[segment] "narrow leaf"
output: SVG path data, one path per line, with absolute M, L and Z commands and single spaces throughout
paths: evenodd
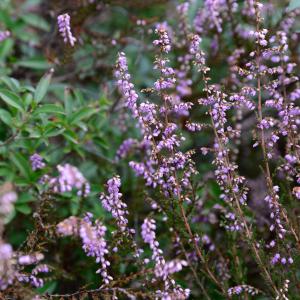
M 43 100 L 48 90 L 50 83 L 54 70 L 52 67 L 41 79 L 37 86 L 34 96 L 35 101 L 38 103 Z
M 2 76 L 0 79 L 0 81 L 4 83 L 11 91 L 15 91 L 19 92 L 20 90 L 20 85 L 19 81 L 14 78 L 5 76 Z
M 82 120 L 83 119 L 87 118 L 98 112 L 98 110 L 97 109 L 85 107 L 75 112 L 70 116 L 69 121 L 70 124 L 75 124 Z
M 4 89 L 0 89 L 0 98 L 10 106 L 11 106 L 19 110 L 20 111 L 24 112 L 24 110 L 22 102 L 19 96 L 16 94 L 8 90 Z
M 12 123 L 12 117 L 10 113 L 6 110 L 2 109 L 0 109 L 0 118 L 6 125 L 10 126 Z
M 19 152 L 11 152 L 10 155 L 11 160 L 19 170 L 21 174 L 27 178 L 31 177 L 30 176 L 31 171 L 31 167 L 28 160 Z
M 65 114 L 64 109 L 60 106 L 53 104 L 44 104 L 46 105 L 39 106 L 33 113 L 34 116 L 36 116 L 40 114 L 60 114 L 64 115 Z

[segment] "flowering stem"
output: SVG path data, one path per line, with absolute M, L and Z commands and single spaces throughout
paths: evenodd
M 264 170 L 268 188 L 270 193 L 272 197 L 272 201 L 280 208 L 280 213 L 290 230 L 296 241 L 298 249 L 300 250 L 300 239 L 297 234 L 286 213 L 280 204 L 276 199 L 273 187 L 274 187 L 271 174 L 266 148 L 264 129 L 263 126 L 260 126 L 260 137 L 261 147 L 263 154 Z M 261 85 L 260 64 L 260 56 L 261 52 L 259 43 L 257 43 L 256 56 L 256 65 L 258 70 L 257 79 L 258 104 L 258 121 L 260 125 L 263 119 L 262 104 L 262 89 Z M 256 4 L 256 31 L 259 32 L 260 28 L 260 19 L 259 10 Z M 284 91 L 284 99 L 286 99 L 286 91 Z M 283 83 L 284 87 L 285 89 L 285 85 Z

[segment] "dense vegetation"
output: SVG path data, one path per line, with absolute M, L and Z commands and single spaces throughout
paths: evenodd
M 162 299 L 166 300 L 195 299 L 300 299 L 300 134 L 300 85 L 299 81 L 300 61 L 300 1 L 216 0 L 165 1 L 113 0 L 0 0 L 0 299 Z

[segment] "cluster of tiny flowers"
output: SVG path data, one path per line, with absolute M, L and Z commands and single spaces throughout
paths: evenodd
M 18 259 L 18 263 L 21 265 L 30 265 L 35 264 L 39 262 L 44 259 L 44 255 L 40 253 L 35 253 L 31 254 L 28 254 L 19 256 Z
M 153 41 L 153 44 L 160 47 L 162 52 L 168 53 L 171 49 L 170 39 L 167 30 L 167 26 L 164 25 L 166 24 L 159 24 L 155 30 L 155 33 L 159 35 L 159 39 Z
M 36 153 L 31 156 L 30 155 L 31 166 L 33 171 L 35 171 L 39 169 L 43 169 L 46 165 L 43 161 L 43 158 L 38 154 Z
M 37 266 L 32 269 L 31 273 L 27 274 L 22 272 L 22 266 L 34 265 L 41 261 L 45 257 L 40 253 L 36 253 L 25 255 L 18 256 L 17 254 L 13 252 L 11 245 L 4 243 L 0 241 L 0 290 L 5 290 L 16 281 L 28 283 L 37 288 L 44 286 L 44 280 L 36 276 L 42 273 L 49 273 L 49 268 L 44 265 Z
M 107 194 L 101 193 L 100 200 L 104 209 L 111 213 L 117 224 L 119 232 L 116 233 L 122 233 L 122 237 L 131 240 L 131 246 L 134 251 L 134 257 L 138 258 L 143 251 L 143 250 L 138 248 L 136 243 L 134 239 L 135 230 L 128 227 L 128 223 L 127 214 L 128 216 L 127 205 L 121 200 L 122 194 L 118 191 L 120 191 L 121 183 L 119 176 L 116 176 L 108 180 L 107 185 Z M 114 252 L 117 252 L 120 245 L 122 245 L 123 241 L 122 239 L 116 239 L 116 245 L 113 249 Z
M 272 258 L 271 260 L 271 264 L 274 265 L 278 263 L 281 263 L 282 265 L 291 264 L 293 263 L 293 261 L 292 257 L 285 258 L 287 257 L 282 256 L 278 253 L 276 253 Z
M 130 138 L 125 140 L 124 140 L 117 151 L 116 158 L 117 161 L 124 158 L 128 156 L 128 154 L 132 151 L 134 147 L 138 145 L 138 141 L 135 139 Z
M 166 275 L 167 274 L 171 274 L 179 272 L 183 269 L 183 267 L 187 266 L 187 262 L 184 260 L 176 259 L 165 263 L 165 267 L 164 267 Z
M 101 268 L 96 272 L 101 274 L 102 277 L 105 284 L 108 284 L 113 278 L 107 273 L 107 269 L 110 263 L 105 257 L 108 253 L 107 244 L 105 238 L 106 227 L 97 220 L 93 226 L 92 221 L 92 213 L 87 213 L 80 227 L 79 234 L 82 240 L 83 246 L 84 251 L 86 252 L 87 256 L 91 256 L 96 258 L 96 262 L 101 264 Z
M 254 36 L 256 39 L 256 43 L 260 45 L 261 46 L 265 47 L 269 44 L 268 43 L 266 39 L 266 36 L 268 32 L 268 30 L 267 29 L 263 29 L 259 31 L 250 31 L 250 36 Z
M 75 45 L 76 39 L 73 35 L 71 31 L 70 18 L 69 14 L 66 13 L 66 14 L 59 15 L 57 18 L 58 28 L 59 32 L 63 39 L 65 44 L 68 44 L 73 47 Z
M 228 222 L 229 223 L 225 225 L 226 230 L 233 232 L 236 231 L 240 231 L 243 227 L 243 223 L 240 223 L 237 219 L 234 213 L 230 212 L 226 214 L 225 217 Z
M 32 271 L 32 274 L 35 275 L 37 275 L 41 273 L 48 273 L 50 270 L 49 266 L 45 264 L 41 264 L 37 265 Z
M 291 298 L 288 298 L 287 293 L 288 295 L 290 280 L 286 279 L 284 282 L 283 288 L 282 288 L 279 290 L 280 294 L 281 295 L 277 295 L 275 299 L 278 300 L 282 299 L 284 300 L 288 300 Z
M 160 70 L 161 76 L 154 84 L 154 88 L 159 92 L 163 90 L 173 88 L 176 81 L 175 76 L 175 70 L 167 65 L 168 61 L 169 60 L 165 58 L 161 55 L 156 57 L 154 65 L 154 69 L 156 69 Z M 154 40 L 153 44 L 156 45 L 160 46 L 160 49 L 161 53 L 167 53 L 171 50 L 171 46 L 170 41 L 167 30 L 164 25 L 159 25 L 155 32 L 159 35 L 159 39 L 158 40 Z
M 271 212 L 270 215 L 272 222 L 270 229 L 271 232 L 276 230 L 277 233 L 279 238 L 282 239 L 284 238 L 286 231 L 286 230 L 281 223 L 281 218 L 279 202 L 279 197 L 277 193 L 279 192 L 279 188 L 278 186 L 274 186 L 272 195 L 267 195 L 264 200 L 268 203 L 269 208 Z
M 192 122 L 187 122 L 185 125 L 185 126 L 189 131 L 194 132 L 199 131 L 203 128 L 203 124 L 196 123 Z
M 216 267 L 217 273 L 221 281 L 221 282 L 225 282 L 232 277 L 231 276 L 228 266 L 228 264 L 222 256 L 218 262 L 217 261 Z
M 4 41 L 5 40 L 9 37 L 10 37 L 10 32 L 8 31 L 0 31 L 0 42 Z
M 133 83 L 130 82 L 131 77 L 128 71 L 127 59 L 126 58 L 125 53 L 121 52 L 118 55 L 118 57 L 116 65 L 115 77 L 118 79 L 117 83 L 120 91 L 125 101 L 125 104 L 127 108 L 131 111 L 134 117 L 137 117 L 138 115 L 137 103 L 138 95 L 135 90 L 134 87 Z
M 106 227 L 97 219 L 93 225 L 92 219 L 93 215 L 90 213 L 86 213 L 85 217 L 82 219 L 72 216 L 64 220 L 57 224 L 56 229 L 57 233 L 62 236 L 69 236 L 80 237 L 82 241 L 83 246 L 82 247 L 87 255 L 96 258 L 96 262 L 101 264 L 101 268 L 96 272 L 101 274 L 102 277 L 105 284 L 108 284 L 113 278 L 107 273 L 107 269 L 110 263 L 105 257 L 108 253 L 107 244 L 105 238 Z
M 197 32 L 197 33 L 201 34 L 208 30 L 215 29 L 219 33 L 221 33 L 223 29 L 222 28 L 223 19 L 221 15 L 225 9 L 226 11 L 227 5 L 225 0 L 205 0 L 204 2 L 204 6 L 199 9 L 196 16 L 194 20 L 194 25 Z M 205 27 L 208 26 L 208 28 Z
M 157 278 L 161 277 L 165 279 L 167 278 L 168 274 L 164 273 L 165 261 L 162 255 L 162 251 L 159 247 L 159 244 L 156 238 L 155 230 L 156 228 L 155 220 L 146 218 L 143 223 L 141 229 L 142 229 L 141 234 L 143 239 L 145 243 L 149 244 L 150 247 L 153 253 L 152 258 L 155 262 L 155 274 Z
M 186 33 L 190 31 L 190 26 L 188 16 L 188 12 L 190 7 L 190 3 L 187 1 L 182 3 L 181 3 L 176 6 L 177 18 L 178 16 L 177 26 L 176 26 L 178 30 L 177 31 L 178 39 L 173 43 L 179 48 L 184 48 L 186 44 Z M 179 62 L 180 58 L 179 56 L 178 60 Z
M 113 218 L 116 220 L 118 227 L 121 232 L 123 232 L 127 229 L 128 221 L 126 216 L 128 215 L 127 206 L 121 199 L 122 195 L 122 193 L 120 193 L 121 181 L 119 176 L 116 176 L 108 180 L 107 185 L 108 194 L 107 195 L 103 194 L 100 196 L 100 200 L 104 209 L 112 213 Z
M 26 274 L 20 271 L 18 272 L 16 276 L 18 281 L 28 283 L 37 288 L 45 286 L 44 285 L 44 281 L 42 278 L 36 277 L 42 273 L 44 274 L 49 272 L 50 270 L 48 266 L 44 264 L 38 264 L 40 261 L 44 259 L 44 255 L 40 253 L 36 252 L 38 253 L 34 253 L 20 256 L 18 259 L 18 264 L 22 266 L 32 265 L 36 265 L 32 270 L 30 274 Z
M 234 295 L 240 295 L 242 293 L 246 293 L 253 296 L 258 294 L 260 292 L 257 289 L 251 286 L 247 285 L 237 285 L 239 286 L 232 287 L 228 289 L 228 294 L 230 297 Z
M 90 185 L 83 175 L 76 167 L 69 164 L 64 164 L 66 165 L 58 165 L 57 168 L 59 172 L 59 177 L 50 179 L 50 186 L 54 186 L 53 187 L 54 192 L 59 193 L 70 192 L 74 188 L 78 190 L 77 194 L 80 196 L 87 196 L 90 192 Z
M 182 267 L 187 265 L 187 262 L 182 260 L 175 260 L 170 262 L 166 262 L 163 256 L 163 252 L 159 247 L 159 243 L 156 239 L 156 234 L 155 232 L 156 228 L 156 224 L 154 220 L 146 218 L 142 225 L 142 229 L 141 234 L 143 239 L 145 243 L 149 244 L 152 251 L 152 259 L 155 263 L 154 273 L 156 278 L 164 280 L 164 290 L 162 291 L 160 290 L 156 291 L 156 299 L 172 300 L 173 299 L 187 299 L 191 291 L 187 289 L 183 290 L 180 286 L 176 285 L 174 280 L 170 278 L 171 274 L 182 270 Z

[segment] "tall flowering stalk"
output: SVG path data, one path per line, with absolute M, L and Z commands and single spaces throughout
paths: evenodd
M 113 280 L 112 276 L 109 275 L 107 270 L 110 265 L 110 263 L 106 257 L 109 252 L 107 247 L 107 243 L 105 239 L 105 235 L 107 228 L 97 219 L 93 224 L 93 216 L 91 213 L 87 213 L 83 219 L 77 218 L 73 216 L 66 219 L 57 224 L 56 229 L 57 233 L 61 236 L 67 236 L 80 237 L 82 242 L 82 247 L 85 252 L 87 256 L 95 257 L 97 263 L 100 263 L 100 267 L 97 271 L 97 273 L 100 273 L 102 277 L 105 284 L 109 284 Z
M 247 195 L 248 190 L 244 185 L 245 179 L 236 173 L 237 165 L 230 163 L 228 143 L 229 144 L 228 128 L 224 127 L 227 121 L 226 116 L 226 111 L 232 107 L 232 104 L 226 100 L 227 95 L 218 90 L 213 86 L 209 84 L 209 79 L 207 74 L 210 69 L 206 66 L 204 53 L 198 48 L 200 40 L 199 36 L 192 36 L 190 52 L 195 54 L 195 63 L 198 69 L 202 73 L 205 86 L 205 90 L 208 98 L 200 99 L 199 103 L 202 105 L 206 105 L 210 106 L 209 111 L 212 129 L 215 136 L 214 150 L 216 157 L 214 161 L 216 168 L 215 174 L 219 185 L 223 193 L 221 197 L 231 208 L 241 226 L 237 227 L 242 230 L 245 234 L 246 241 L 248 242 L 254 256 L 259 267 L 261 268 L 263 276 L 272 289 L 275 295 L 279 295 L 279 292 L 268 269 L 264 265 L 262 258 L 261 251 L 248 224 L 244 213 L 242 207 L 246 205 Z M 235 220 L 235 218 L 229 218 Z
M 255 58 L 257 73 L 258 106 L 258 119 L 260 131 L 260 142 L 263 154 L 264 168 L 269 194 L 266 199 L 271 209 L 275 209 L 277 212 L 277 218 L 276 223 L 279 224 L 281 233 L 279 233 L 279 236 L 282 240 L 285 230 L 280 223 L 281 221 L 285 222 L 295 239 L 298 246 L 300 245 L 300 238 L 290 221 L 285 211 L 279 203 L 279 196 L 277 195 L 278 189 L 273 183 L 271 172 L 269 164 L 269 160 L 272 156 L 268 149 L 265 134 L 265 129 L 271 126 L 271 121 L 263 117 L 263 112 L 262 91 L 263 93 L 262 80 L 263 72 L 261 72 L 262 66 L 261 57 L 264 53 L 264 49 L 261 49 L 262 46 L 267 46 L 267 42 L 261 42 L 261 32 L 266 32 L 266 29 L 260 30 L 260 25 L 262 21 L 261 14 L 261 9 L 262 5 L 257 0 L 255 4 L 256 12 L 256 41 L 257 47 L 255 53 Z M 288 149 L 291 150 L 290 145 L 295 145 L 297 144 L 296 140 L 293 140 L 293 136 L 297 130 L 297 125 L 293 123 L 293 115 L 300 113 L 297 109 L 295 111 L 292 104 L 290 107 L 287 102 L 286 85 L 290 82 L 284 75 L 288 70 L 281 65 L 280 69 L 276 71 L 281 75 L 281 79 L 279 83 L 283 85 L 283 102 L 281 106 L 279 103 L 275 106 L 280 110 L 279 114 L 283 119 L 281 131 L 281 134 L 288 135 Z M 284 34 L 283 35 L 279 33 L 281 36 L 280 41 L 281 45 L 280 46 L 283 50 L 287 50 L 286 38 Z M 273 132 L 272 137 L 275 144 L 279 138 Z M 287 154 L 288 159 L 293 157 L 293 154 Z M 294 152 L 299 156 L 298 149 Z M 279 60 L 283 60 L 282 54 Z M 269 105 L 274 103 L 268 101 Z M 292 66 L 289 67 L 292 71 Z M 291 162 L 294 159 L 290 159 Z
M 118 230 L 121 234 L 124 239 L 128 239 L 131 241 L 131 245 L 134 250 L 134 257 L 138 258 L 143 250 L 138 248 L 136 243 L 134 239 L 135 230 L 128 227 L 128 221 L 127 217 L 128 213 L 127 206 L 121 199 L 123 193 L 120 193 L 121 181 L 119 176 L 116 176 L 108 180 L 107 185 L 107 190 L 108 194 L 107 195 L 103 193 L 100 197 L 100 200 L 104 209 L 111 213 L 117 224 Z M 121 246 L 124 240 L 118 238 L 117 245 L 112 249 L 116 252 L 118 251 L 118 247 Z M 113 232 L 117 234 L 119 232 Z
M 188 289 L 183 290 L 180 286 L 175 284 L 175 281 L 170 278 L 171 274 L 179 271 L 183 268 L 181 267 L 186 265 L 186 261 L 179 261 L 166 263 L 165 259 L 164 259 L 162 250 L 159 247 L 159 243 L 156 239 L 155 228 L 156 230 L 156 224 L 154 220 L 146 218 L 142 225 L 142 230 L 141 234 L 143 239 L 145 243 L 149 244 L 152 251 L 152 259 L 155 263 L 154 273 L 156 278 L 163 280 L 164 289 L 156 291 L 156 299 L 161 299 L 165 300 L 172 299 L 187 299 L 191 291 Z
M 69 44 L 72 47 L 74 47 L 76 41 L 77 41 L 75 37 L 73 35 L 71 31 L 71 27 L 70 20 L 71 20 L 70 15 L 66 13 L 66 14 L 59 15 L 57 18 L 58 28 L 60 34 L 63 39 L 65 44 Z

